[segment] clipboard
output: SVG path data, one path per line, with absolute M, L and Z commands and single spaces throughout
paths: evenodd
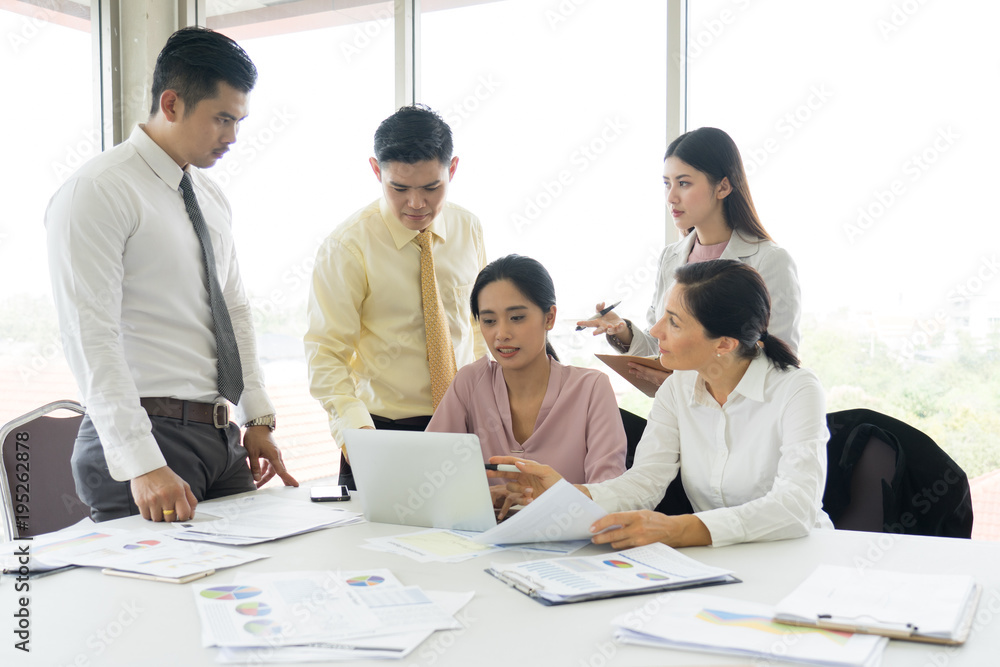
M 633 363 L 664 372 L 670 373 L 671 371 L 660 364 L 658 357 L 645 357 L 629 355 L 607 354 L 595 354 L 595 356 L 611 368 L 635 387 L 650 397 L 654 396 L 659 386 L 631 374 L 628 364 Z
M 950 636 L 945 636 L 939 633 L 931 634 L 922 634 L 919 626 L 909 623 L 882 622 L 870 615 L 848 618 L 822 614 L 818 614 L 813 618 L 809 618 L 776 612 L 774 616 L 774 621 L 781 624 L 845 632 L 876 635 L 907 641 L 945 645 L 961 645 L 967 640 L 972 628 L 975 612 L 982 594 L 982 585 L 975 583 L 967 599 L 959 622 L 955 627 L 955 632 Z
M 731 574 L 711 579 L 700 579 L 696 581 L 687 581 L 675 582 L 647 588 L 627 590 L 609 590 L 571 596 L 549 597 L 545 595 L 544 588 L 539 587 L 537 583 L 524 579 L 515 573 L 501 572 L 489 567 L 485 572 L 544 606 L 556 606 L 580 602 L 633 596 L 659 592 L 669 592 L 736 583 L 742 583 L 742 580 Z
M 586 556 L 536 560 L 504 565 L 494 564 L 485 571 L 507 585 L 546 606 L 552 606 L 586 601 L 741 582 L 732 571 L 701 563 L 662 543 L 652 544 L 610 553 Z

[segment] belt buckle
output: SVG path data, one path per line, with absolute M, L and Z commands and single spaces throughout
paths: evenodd
M 214 403 L 212 414 L 213 414 L 213 424 L 215 428 L 220 429 L 228 428 L 229 420 L 229 404 L 224 402 Z

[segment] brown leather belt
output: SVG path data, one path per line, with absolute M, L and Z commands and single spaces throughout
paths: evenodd
M 166 397 L 162 398 L 140 398 L 140 404 L 150 416 L 159 416 L 201 423 L 210 424 L 219 429 L 227 428 L 230 420 L 228 403 L 204 403 L 189 401 Z

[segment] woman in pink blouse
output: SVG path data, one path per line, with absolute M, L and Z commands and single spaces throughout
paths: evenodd
M 614 478 L 625 471 L 626 438 L 615 396 L 607 376 L 599 371 L 560 364 L 546 336 L 556 318 L 555 292 L 551 276 L 537 260 L 514 254 L 493 261 L 479 273 L 471 294 L 471 307 L 493 358 L 484 357 L 460 369 L 427 427 L 427 431 L 473 433 L 479 437 L 485 461 L 492 456 L 518 456 L 542 462 L 559 470 L 571 483 L 594 483 Z

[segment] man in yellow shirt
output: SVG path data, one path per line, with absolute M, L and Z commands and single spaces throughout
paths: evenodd
M 381 123 L 375 134 L 375 155 L 369 162 L 382 188 L 382 197 L 350 216 L 324 241 L 317 254 L 308 308 L 309 328 L 305 338 L 311 392 L 328 413 L 332 435 L 342 448 L 344 429 L 365 428 L 423 430 L 456 369 L 484 355 L 487 350 L 472 316 L 469 301 L 472 285 L 486 261 L 481 224 L 470 212 L 446 201 L 447 188 L 457 169 L 450 128 L 437 113 L 422 105 L 403 107 Z M 354 488 L 349 465 L 341 458 L 341 483 Z

